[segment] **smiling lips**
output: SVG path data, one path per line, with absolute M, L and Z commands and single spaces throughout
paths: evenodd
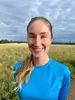
M 33 48 L 33 49 L 35 52 L 39 52 L 42 51 L 43 48 Z

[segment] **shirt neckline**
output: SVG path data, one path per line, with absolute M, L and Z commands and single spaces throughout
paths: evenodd
M 34 68 L 40 68 L 44 67 L 50 62 L 52 58 L 50 57 L 48 61 L 48 62 L 43 65 L 39 65 L 41 66 L 38 65 L 35 65 Z

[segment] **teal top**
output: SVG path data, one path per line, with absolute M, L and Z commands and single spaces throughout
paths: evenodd
M 63 64 L 62 64 L 58 62 L 52 58 L 50 58 L 48 62 L 45 64 L 41 66 L 34 66 L 34 68 L 30 75 L 28 82 L 28 85 L 26 85 L 25 81 L 22 85 L 22 89 L 17 90 L 17 94 L 18 94 L 20 100 L 66 100 L 66 96 L 67 97 L 70 86 L 70 71 L 68 67 Z M 23 61 L 20 61 L 16 63 L 14 67 L 14 71 L 17 71 L 21 65 Z M 16 74 L 14 74 L 14 79 L 16 78 Z

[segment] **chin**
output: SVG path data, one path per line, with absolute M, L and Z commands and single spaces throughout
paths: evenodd
M 34 55 L 34 54 L 32 55 L 36 58 L 40 58 L 44 55 Z
M 33 56 L 36 58 L 40 58 L 45 56 L 45 54 L 43 53 L 36 53 L 38 54 L 34 53 L 33 52 Z
M 36 52 L 33 50 L 31 50 L 32 55 L 36 58 L 38 58 L 45 57 L 47 54 L 47 50 L 44 50 L 44 49 L 40 52 Z

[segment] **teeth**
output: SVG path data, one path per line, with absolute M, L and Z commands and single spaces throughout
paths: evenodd
M 36 51 L 41 51 L 43 49 L 33 49 Z

